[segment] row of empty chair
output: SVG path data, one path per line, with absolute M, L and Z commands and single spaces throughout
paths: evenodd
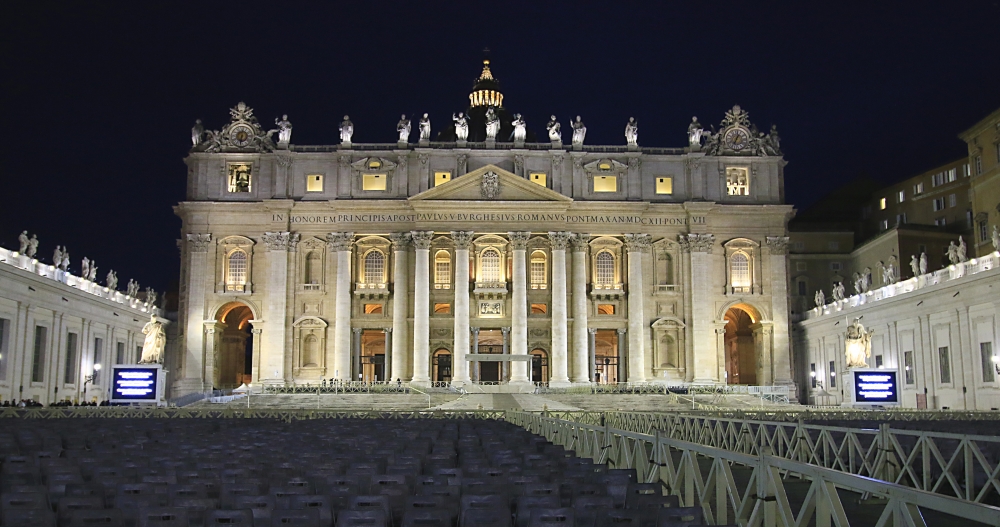
M 287 423 L 262 419 L 79 419 L 42 422 L 9 419 L 0 428 L 0 527 L 62 526 L 143 527 L 253 526 L 352 527 L 444 526 L 449 527 L 620 526 L 683 527 L 703 525 L 700 507 L 681 507 L 677 496 L 666 495 L 660 483 L 639 483 L 634 470 L 609 470 L 511 424 L 487 420 L 369 420 L 329 419 Z

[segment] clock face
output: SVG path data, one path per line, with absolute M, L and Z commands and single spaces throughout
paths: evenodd
M 234 126 L 230 131 L 230 140 L 233 145 L 240 147 L 244 147 L 250 144 L 252 137 L 252 131 L 248 126 L 242 125 Z
M 729 149 L 737 152 L 749 146 L 749 135 L 748 131 L 740 127 L 736 127 L 726 132 L 724 139 L 726 147 Z

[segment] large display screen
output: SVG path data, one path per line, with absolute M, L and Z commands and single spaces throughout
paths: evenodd
M 890 405 L 899 404 L 897 370 L 870 369 L 852 370 L 854 390 L 854 404 L 885 404 Z
M 145 402 L 154 403 L 158 401 L 159 376 L 161 368 L 158 364 L 154 366 L 123 365 L 113 367 L 111 403 L 137 402 Z

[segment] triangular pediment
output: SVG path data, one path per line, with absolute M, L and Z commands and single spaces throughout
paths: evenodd
M 470 172 L 459 177 L 409 198 L 414 201 L 435 200 L 493 201 L 531 201 L 572 202 L 570 198 L 491 164 Z

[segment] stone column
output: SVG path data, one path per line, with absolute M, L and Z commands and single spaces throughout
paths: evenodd
M 570 384 L 568 374 L 567 295 L 565 250 L 570 238 L 571 234 L 567 232 L 550 232 L 549 236 L 552 256 L 551 261 L 552 291 L 551 328 L 550 386 L 566 386 Z
M 361 363 L 362 328 L 352 328 L 353 337 L 352 342 L 351 378 L 352 381 L 360 381 L 363 369 Z
M 388 327 L 383 329 L 384 335 L 384 348 L 383 379 L 386 383 L 394 379 L 388 374 L 391 372 L 392 356 L 392 327 Z
M 251 383 L 256 383 L 260 379 L 261 371 L 260 365 L 261 355 L 260 349 L 261 345 L 261 341 L 262 329 L 257 327 L 252 327 L 251 331 L 252 333 L 253 352 L 251 368 Z M 253 325 L 259 321 L 252 320 L 249 322 Z
M 570 240 L 573 252 L 572 259 L 572 285 L 573 317 L 572 343 L 573 357 L 573 383 L 591 383 L 594 377 L 589 373 L 590 366 L 593 362 L 588 345 L 588 303 L 586 287 L 587 277 L 587 248 L 590 236 L 586 234 L 576 234 Z
M 627 382 L 646 382 L 646 320 L 644 312 L 644 281 L 642 265 L 643 254 L 649 251 L 651 241 L 649 234 L 628 234 L 624 236 L 628 252 L 628 361 Z
M 204 368 L 204 334 L 203 325 L 205 317 L 205 306 L 207 289 L 206 285 L 212 281 L 213 273 L 208 270 L 208 248 L 212 240 L 212 234 L 187 234 L 187 295 L 186 299 L 184 355 L 181 378 L 176 381 L 173 392 L 176 396 L 203 391 L 205 387 Z M 109 337 L 105 346 L 114 346 L 114 342 Z M 101 362 L 101 358 L 95 358 L 95 362 Z
M 454 273 L 454 347 L 452 373 L 452 383 L 459 386 L 469 382 L 469 365 L 465 355 L 469 347 L 470 321 L 469 274 L 469 249 L 473 236 L 473 231 L 452 231 L 451 236 L 455 246 Z
M 429 385 L 429 373 L 429 250 L 433 236 L 433 231 L 412 231 L 411 236 L 416 250 L 414 300 L 414 317 L 413 370 L 412 383 L 419 385 Z
M 471 327 L 472 334 L 472 338 L 473 342 L 472 347 L 472 353 L 477 354 L 479 353 L 478 346 L 479 348 L 479 335 L 480 327 Z M 469 365 L 472 369 L 472 381 L 479 381 L 479 376 L 478 361 Z M 453 373 L 456 366 L 453 362 Z
M 616 330 L 617 336 L 618 362 L 617 367 L 617 376 L 619 382 L 628 382 L 630 379 L 629 367 L 630 349 L 630 343 L 626 343 L 626 335 L 632 333 L 624 328 L 619 328 Z
M 327 235 L 330 250 L 336 253 L 336 287 L 335 298 L 334 352 L 333 377 L 339 381 L 351 380 L 351 359 L 350 355 L 351 337 L 350 329 L 351 319 L 350 263 L 351 247 L 354 236 L 353 232 L 331 233 Z
M 524 356 L 528 355 L 527 344 L 527 297 L 526 248 L 527 242 L 530 237 L 530 232 L 508 232 L 513 253 L 512 292 L 512 305 L 511 312 L 512 330 L 511 343 L 512 355 Z M 517 361 L 511 364 L 510 383 L 528 383 L 527 364 L 523 361 Z
M 509 346 L 510 332 L 510 327 L 501 327 L 502 339 L 502 355 L 506 356 L 510 354 L 510 344 Z M 501 361 L 501 374 L 500 381 L 509 381 L 511 361 Z
M 396 379 L 409 380 L 407 375 L 410 363 L 408 350 L 409 318 L 408 246 L 410 242 L 410 233 L 394 233 L 389 236 L 392 243 L 394 262 L 393 272 L 392 351 L 392 359 L 391 370 L 386 364 L 387 379 L 392 380 Z
M 725 344 L 725 321 L 714 323 L 716 337 L 715 341 L 716 350 L 715 354 L 716 358 L 718 383 L 728 384 L 729 380 L 727 375 L 727 371 Z
M 596 356 L 596 335 L 597 329 L 593 328 L 587 328 L 588 341 L 587 345 L 588 349 L 588 353 L 587 355 L 589 359 L 588 374 L 591 382 L 595 382 L 595 376 L 597 371 Z
M 771 338 L 764 341 L 765 349 L 770 348 L 771 369 L 773 376 L 770 380 L 776 385 L 793 385 L 792 369 L 790 353 L 788 302 L 787 269 L 787 253 L 788 237 L 767 237 L 766 242 L 770 255 L 770 289 L 772 308 L 772 327 Z
M 716 343 L 713 337 L 715 316 L 711 298 L 711 256 L 715 240 L 712 234 L 686 234 L 679 237 L 682 249 L 690 255 L 692 306 L 691 332 L 693 351 L 694 383 L 710 383 L 723 382 L 718 373 L 720 366 L 716 351 Z
M 285 381 L 285 336 L 286 332 L 285 323 L 287 309 L 288 269 L 288 251 L 291 233 L 287 232 L 265 232 L 262 239 L 267 249 L 267 265 L 264 313 L 263 317 L 267 324 L 267 330 L 263 335 L 263 347 L 261 355 L 264 369 L 262 383 L 283 385 Z M 212 377 L 211 373 L 207 371 L 206 376 Z M 219 366 L 215 363 L 213 369 Z

